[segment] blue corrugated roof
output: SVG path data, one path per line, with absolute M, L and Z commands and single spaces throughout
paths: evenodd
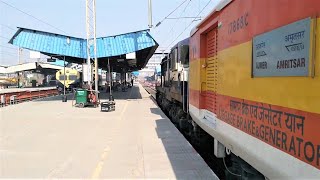
M 47 54 L 66 56 L 84 59 L 88 58 L 86 48 L 87 40 L 85 39 L 79 38 L 56 34 L 52 33 L 29 29 L 19 28 L 16 34 L 12 38 L 12 39 L 8 42 L 19 47 Z M 158 46 L 157 42 L 153 39 L 147 30 L 142 30 L 144 31 L 139 31 L 130 33 L 113 36 L 97 38 L 97 57 L 102 58 L 122 55 L 134 52 L 148 48 Z M 91 57 L 93 57 L 93 49 L 90 50 Z
M 147 31 L 140 31 L 132 33 L 131 33 L 114 36 L 108 37 L 97 38 L 97 56 L 98 58 L 105 57 L 109 57 L 114 56 L 131 53 L 137 51 L 151 47 L 156 46 L 157 44 Z

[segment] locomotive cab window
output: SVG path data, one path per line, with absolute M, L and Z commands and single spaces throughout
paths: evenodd
M 171 56 L 171 70 L 177 70 L 178 56 L 178 51 L 176 47 L 173 51 L 172 49 Z
M 184 65 L 187 66 L 189 65 L 189 47 L 188 45 L 184 45 L 180 47 L 179 58 L 179 62 Z
M 171 61 L 172 57 L 172 53 L 171 52 L 168 56 L 167 62 L 168 66 L 168 69 L 172 69 L 172 59 Z
M 77 80 L 77 76 L 75 75 L 69 75 L 69 80 Z
M 59 80 L 66 80 L 65 76 L 66 77 L 67 76 L 63 75 L 60 75 L 59 78 Z

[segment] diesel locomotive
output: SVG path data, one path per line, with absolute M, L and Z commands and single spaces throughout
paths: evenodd
M 65 72 L 63 69 L 56 72 L 57 87 L 60 92 L 63 92 L 64 83 L 65 85 L 67 90 L 71 91 L 74 88 L 79 88 L 80 86 L 81 80 L 81 76 L 80 72 L 75 69 L 67 68 L 66 68 Z

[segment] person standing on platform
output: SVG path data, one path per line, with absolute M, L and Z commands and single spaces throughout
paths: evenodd
M 134 79 L 135 78 L 131 78 L 131 85 L 133 88 Z
M 109 85 L 108 87 L 108 82 L 106 82 L 105 84 L 105 88 L 106 94 L 108 92 L 109 88 L 108 89 Z

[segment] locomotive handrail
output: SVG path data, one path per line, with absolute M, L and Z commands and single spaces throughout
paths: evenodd
M 200 94 L 203 95 L 202 92 L 203 94 L 203 90 L 202 85 L 207 83 L 205 82 L 201 82 L 200 90 Z

